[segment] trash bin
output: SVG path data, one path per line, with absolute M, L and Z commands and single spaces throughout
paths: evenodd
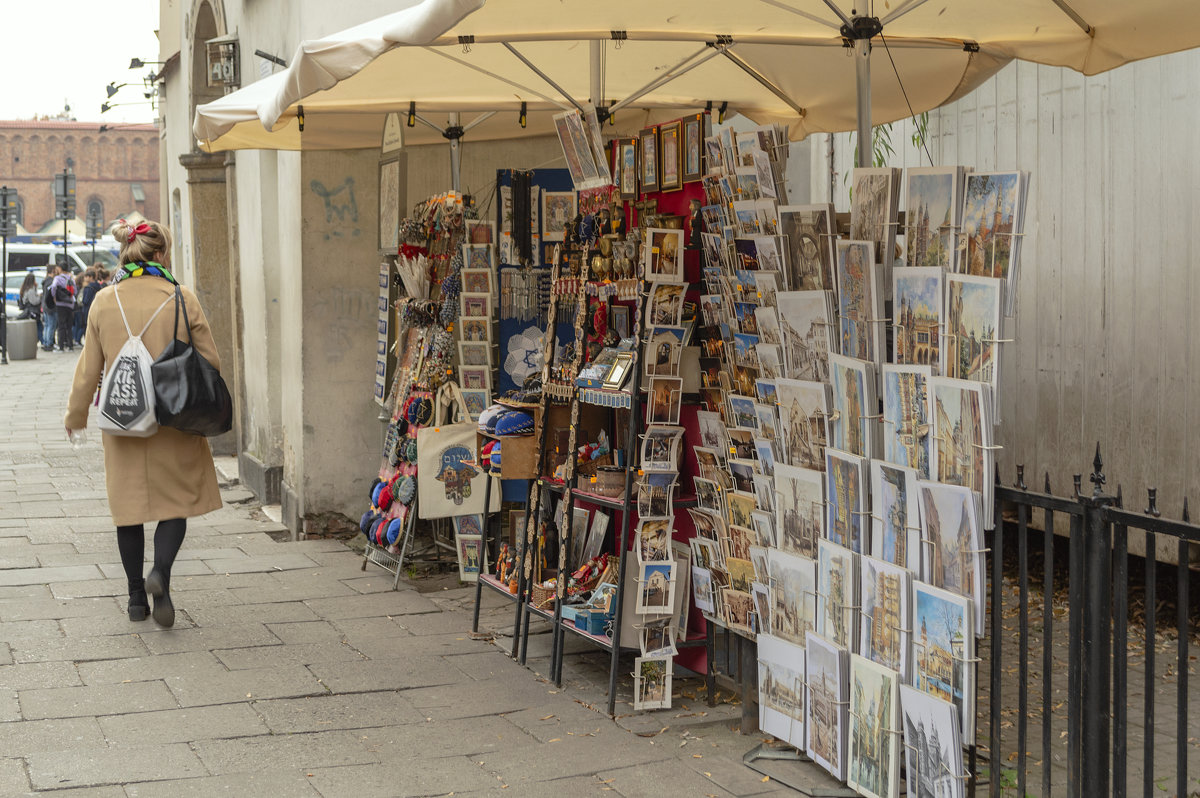
M 15 320 L 9 319 L 7 323 L 8 343 L 8 356 L 10 360 L 23 360 L 36 358 L 38 346 L 37 323 L 32 319 L 25 319 Z

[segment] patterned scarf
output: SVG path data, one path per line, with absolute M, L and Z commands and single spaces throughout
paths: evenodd
M 173 284 L 178 284 L 177 281 L 169 271 L 159 263 L 140 261 L 123 265 L 113 282 L 119 282 L 127 278 L 148 275 L 161 277 Z

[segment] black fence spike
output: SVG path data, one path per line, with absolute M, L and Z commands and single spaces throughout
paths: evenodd
M 1118 508 L 1123 507 L 1123 495 L 1122 486 L 1118 483 L 1116 498 L 1115 503 Z
M 1024 465 L 1017 465 L 1017 487 L 1023 490 L 1028 490 L 1024 480 L 1024 475 L 1025 469 Z
M 1074 494 L 1076 498 L 1080 497 L 1082 493 L 1082 489 L 1081 485 L 1082 481 L 1082 475 L 1080 474 L 1073 475 Z
M 1161 513 L 1157 507 L 1157 488 L 1150 487 L 1152 488 L 1148 488 L 1148 503 L 1147 507 L 1144 511 L 1144 514 L 1156 517 L 1160 517 Z
M 1185 497 L 1183 506 L 1182 519 L 1184 523 L 1190 523 L 1190 517 L 1188 501 L 1187 497 Z
M 1045 473 L 1044 490 L 1045 494 L 1052 495 L 1052 491 L 1050 479 L 1048 469 Z
M 1102 486 L 1106 483 L 1106 478 L 1103 472 L 1103 463 L 1100 450 L 1100 445 L 1097 441 L 1096 450 L 1093 462 L 1093 471 L 1089 479 L 1094 485 L 1093 492 L 1093 496 L 1099 496 L 1102 492 Z

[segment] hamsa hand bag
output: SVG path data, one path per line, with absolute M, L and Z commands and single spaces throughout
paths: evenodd
M 417 433 L 417 476 L 418 488 L 417 511 L 420 519 L 434 519 L 485 512 L 484 505 L 487 480 L 492 478 L 483 472 L 477 457 L 476 424 L 472 422 L 457 383 L 445 383 L 435 395 L 432 423 Z M 501 488 L 498 483 L 492 485 L 489 512 L 499 511 L 501 502 Z

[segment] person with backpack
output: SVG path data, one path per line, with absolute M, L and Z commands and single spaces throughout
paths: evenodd
M 42 293 L 41 308 L 44 321 L 41 339 L 43 350 L 49 352 L 54 351 L 57 319 L 51 286 L 59 272 L 58 266 L 52 263 L 47 266 L 47 273 L 42 282 Z
M 128 376 L 116 397 L 102 389 L 101 411 L 110 421 L 116 399 L 132 408 L 153 402 L 154 386 L 136 377 L 148 371 L 148 363 L 129 364 L 126 360 L 136 335 L 152 360 L 176 340 L 188 341 L 189 329 L 193 346 L 208 362 L 219 368 L 217 349 L 203 309 L 191 288 L 179 285 L 170 271 L 171 236 L 168 230 L 157 222 L 130 223 L 120 219 L 111 230 L 122 245 L 112 287 L 96 293 L 90 306 L 82 354 L 77 363 L 64 422 L 68 432 L 85 429 L 96 388 L 107 371 L 106 384 Z M 131 621 L 144 620 L 149 612 L 148 594 L 154 597 L 153 618 L 162 627 L 172 627 L 176 614 L 170 592 L 171 569 L 185 537 L 187 519 L 222 507 L 210 445 L 205 437 L 154 424 L 150 432 L 120 434 L 102 422 L 107 495 L 129 591 L 128 614 Z M 155 522 L 153 566 L 144 578 L 145 523 Z M 177 285 L 185 313 L 177 316 L 173 308 Z
M 59 351 L 70 351 L 74 350 L 73 321 L 76 289 L 74 280 L 66 266 L 60 264 L 57 268 L 58 272 L 51 284 L 51 290 L 56 318 L 55 329 Z

